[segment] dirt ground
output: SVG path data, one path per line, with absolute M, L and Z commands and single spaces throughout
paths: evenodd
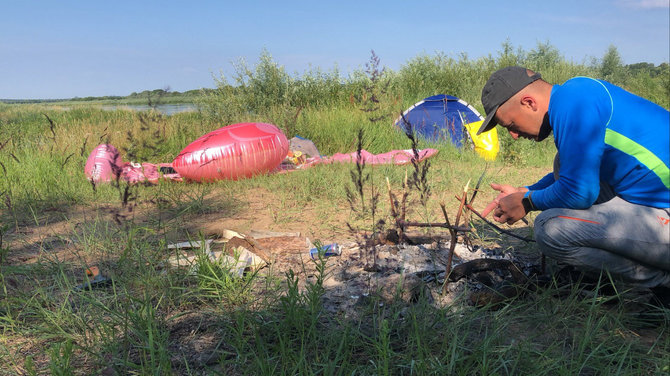
M 354 232 L 346 226 L 352 219 L 349 207 L 324 209 L 316 206 L 300 207 L 283 204 L 280 208 L 274 194 L 258 187 L 237 199 L 231 210 L 211 210 L 183 215 L 164 209 L 158 215 L 168 228 L 178 229 L 162 235 L 171 243 L 208 238 L 220 238 L 225 230 L 233 230 L 253 240 L 256 247 L 248 250 L 261 256 L 272 268 L 272 272 L 280 276 L 292 269 L 303 284 L 315 281 L 317 263 L 309 254 L 316 244 L 337 244 L 341 254 L 327 258 L 325 309 L 347 316 L 354 315 L 356 306 L 372 294 L 380 294 L 385 301 L 399 298 L 394 295 L 402 286 L 403 295 L 399 297 L 406 301 L 414 299 L 420 293 L 429 295 L 441 304 L 448 304 L 458 297 L 463 290 L 466 278 L 449 284 L 446 296 L 441 292 L 448 258 L 451 237 L 446 229 L 410 229 L 406 242 L 383 239 L 372 245 L 364 237 L 364 232 Z M 94 254 L 86 254 L 81 246 L 83 229 L 93 221 L 106 221 L 108 226 L 120 228 L 118 221 L 132 220 L 135 225 L 155 225 L 157 220 L 156 206 L 149 202 L 140 203 L 130 211 L 111 204 L 92 207 L 75 207 L 68 211 L 43 213 L 34 223 L 26 223 L 5 235 L 5 246 L 11 250 L 5 256 L 7 264 L 16 265 L 34 263 L 45 258 L 87 266 L 101 264 Z M 527 275 L 535 272 L 530 269 L 539 265 L 537 253 L 524 254 L 510 251 L 524 242 L 512 241 L 503 247 L 494 242 L 482 245 L 475 234 L 460 234 L 453 256 L 453 266 L 475 259 L 484 258 L 513 261 L 515 266 Z M 486 276 L 488 283 L 499 283 L 510 276 L 508 271 L 487 271 L 500 276 L 492 278 Z M 206 199 L 214 208 L 216 202 L 226 199 L 214 191 Z M 476 287 L 482 283 L 470 281 Z M 417 290 L 429 286 L 428 290 Z

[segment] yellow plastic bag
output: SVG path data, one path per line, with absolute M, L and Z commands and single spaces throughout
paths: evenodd
M 474 144 L 475 150 L 478 154 L 486 160 L 489 161 L 495 160 L 496 156 L 499 151 L 499 144 L 497 132 L 495 127 L 490 130 L 479 135 L 476 134 L 483 121 L 480 121 L 464 124 Z

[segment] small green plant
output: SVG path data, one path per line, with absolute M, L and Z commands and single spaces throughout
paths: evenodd
M 323 284 L 328 274 L 327 271 L 327 263 L 328 259 L 325 255 L 326 252 L 320 241 L 315 241 L 315 246 L 317 249 L 318 258 L 312 260 L 316 271 L 315 276 L 315 280 L 307 283 L 304 298 L 305 302 L 313 314 L 318 315 L 318 314 L 322 308 L 322 303 L 321 299 L 325 292 Z
M 63 343 L 57 343 L 52 346 L 50 352 L 50 370 L 52 375 L 63 376 L 67 376 L 74 375 L 72 366 L 71 365 L 71 360 L 73 353 L 73 345 L 72 341 L 68 339 Z
M 7 224 L 1 224 L 0 222 L 0 265 L 4 264 L 5 259 L 10 250 L 7 248 L 3 246 L 4 235 L 7 231 L 9 229 L 9 225 Z
M 37 371 L 35 368 L 33 357 L 29 355 L 25 359 L 24 366 L 23 366 L 25 374 L 31 376 L 37 375 Z
M 380 194 L 378 190 L 375 186 L 372 174 L 367 172 L 365 168 L 366 164 L 362 156 L 362 147 L 364 140 L 364 132 L 362 128 L 358 132 L 357 151 L 357 155 L 354 170 L 350 171 L 350 178 L 355 190 L 352 190 L 349 186 L 345 186 L 347 200 L 352 211 L 362 219 L 369 213 L 372 224 L 370 229 L 362 231 L 351 224 L 347 223 L 349 230 L 356 236 L 361 250 L 368 261 L 366 266 L 366 270 L 377 270 L 379 267 L 377 263 L 377 246 L 385 228 L 386 223 L 384 219 L 376 217 Z M 366 199 L 365 190 L 367 185 L 369 185 L 369 198 Z
M 426 160 L 421 162 L 419 144 L 413 125 L 401 113 L 402 122 L 404 126 L 404 132 L 410 143 L 410 145 L 413 155 L 411 162 L 413 170 L 411 177 L 408 181 L 408 184 L 413 187 L 419 192 L 420 198 L 420 202 L 423 207 L 427 206 L 431 191 L 430 185 L 428 179 L 428 174 L 431 164 L 430 160 Z
M 392 374 L 391 364 L 391 360 L 393 356 L 393 351 L 391 347 L 390 329 L 388 319 L 380 319 L 380 321 L 376 337 L 375 346 L 377 353 L 377 360 L 374 364 L 378 375 L 385 375 L 387 376 Z
M 160 305 L 161 300 L 156 301 L 145 291 L 142 298 L 132 298 L 130 302 L 132 308 L 125 312 L 124 320 L 126 327 L 126 331 L 125 336 L 131 347 L 137 350 L 137 357 L 131 360 L 131 364 L 134 363 L 141 366 L 156 375 L 166 374 L 170 373 L 171 365 L 167 350 L 168 340 L 168 334 L 165 329 L 165 325 L 163 320 L 157 309 Z
M 380 59 L 372 49 L 370 59 L 366 64 L 365 72 L 368 79 L 364 84 L 360 100 L 362 107 L 360 110 L 368 114 L 368 121 L 373 124 L 380 122 L 388 118 L 388 114 L 382 106 L 387 103 L 384 97 L 387 93 L 390 81 L 384 79 L 385 69 L 380 67 Z
M 225 257 L 226 252 L 225 247 L 219 258 L 213 258 L 212 254 L 201 248 L 198 252 L 194 268 L 200 293 L 203 298 L 212 299 L 218 302 L 224 307 L 235 307 L 242 306 L 253 299 L 251 289 L 256 280 L 257 270 L 247 271 L 241 270 L 240 252 L 235 251 L 232 257 Z

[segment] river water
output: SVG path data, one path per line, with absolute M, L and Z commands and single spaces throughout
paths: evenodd
M 198 107 L 194 104 L 185 103 L 181 104 L 163 104 L 153 107 L 158 111 L 168 116 L 177 113 L 183 112 L 196 111 Z M 145 105 L 103 105 L 100 107 L 104 110 L 114 111 L 118 109 L 128 109 L 138 111 L 146 111 L 151 109 L 152 107 Z

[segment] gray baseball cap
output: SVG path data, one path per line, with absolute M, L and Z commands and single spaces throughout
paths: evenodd
M 482 95 L 481 100 L 487 115 L 476 135 L 478 135 L 495 127 L 497 123 L 494 119 L 496 112 L 500 106 L 521 90 L 531 83 L 542 78 L 538 72 L 528 77 L 526 68 L 515 66 L 510 66 L 499 70 L 493 73 L 490 77 L 482 90 Z

